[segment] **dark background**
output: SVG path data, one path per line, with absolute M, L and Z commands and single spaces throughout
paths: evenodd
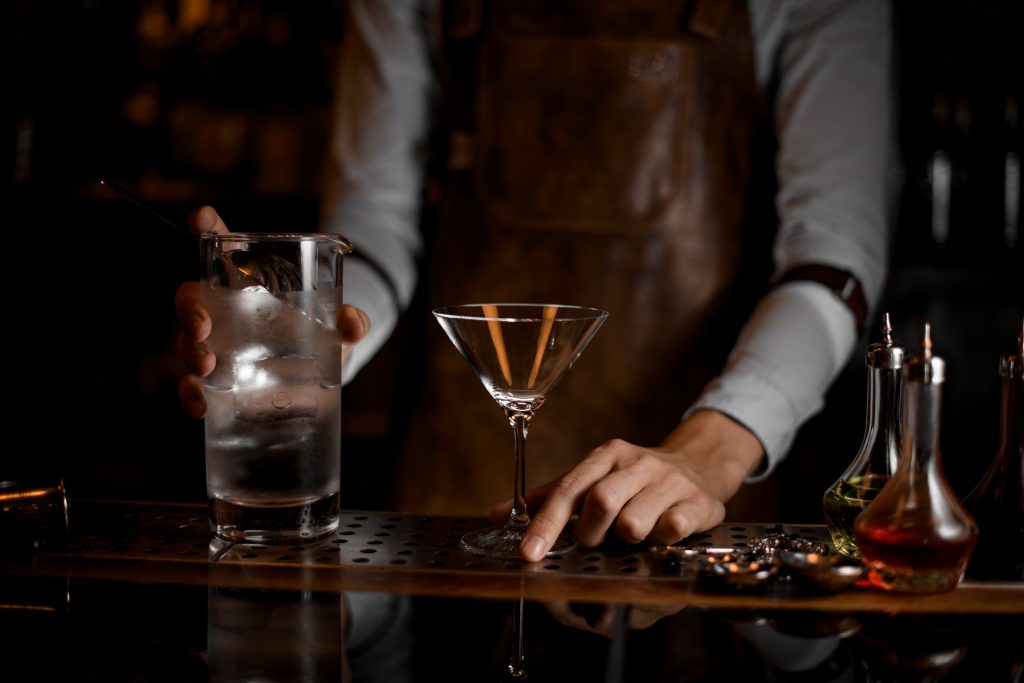
M 8 443 L 0 460 L 0 477 L 63 476 L 73 496 L 205 500 L 202 423 L 186 418 L 177 403 L 176 384 L 183 371 L 176 355 L 173 294 L 180 281 L 195 275 L 196 247 L 95 184 L 101 173 L 118 179 L 177 221 L 202 203 L 214 203 L 234 228 L 315 230 L 334 63 L 342 27 L 342 4 L 258 0 L 20 1 L 5 4 L 13 54 L 8 62 L 3 181 L 14 211 L 4 220 L 7 269 L 6 356 L 10 365 Z M 999 404 L 998 357 L 1012 349 L 1024 315 L 1024 277 L 1019 214 L 1008 238 L 1003 209 L 1006 158 L 1021 156 L 1019 113 L 1024 20 L 1019 2 L 949 1 L 895 4 L 901 170 L 891 179 L 896 192 L 893 262 L 882 309 L 892 312 L 899 341 L 916 348 L 926 319 L 933 325 L 936 348 L 948 363 L 942 444 L 946 468 L 961 495 L 975 483 L 996 450 Z M 864 425 L 865 375 L 859 352 L 831 390 L 826 410 L 807 425 L 779 476 L 759 488 L 782 494 L 782 509 L 760 512 L 792 521 L 820 521 L 820 493 L 839 475 L 857 451 Z M 394 476 L 389 437 L 394 432 L 404 335 L 399 335 L 344 393 L 343 505 L 352 509 L 386 504 L 386 483 Z M 949 237 L 935 240 L 929 162 L 943 152 L 950 161 Z M 877 315 L 861 347 L 879 336 Z

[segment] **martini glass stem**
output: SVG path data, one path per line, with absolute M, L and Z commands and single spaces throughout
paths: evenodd
M 526 527 L 530 521 L 529 513 L 525 498 L 525 474 L 526 442 L 529 422 L 533 415 L 533 411 L 523 411 L 508 409 L 506 411 L 513 431 L 515 443 L 514 485 L 513 504 L 508 525 L 518 527 Z

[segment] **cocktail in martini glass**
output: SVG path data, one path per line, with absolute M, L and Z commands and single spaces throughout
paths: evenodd
M 607 317 L 607 313 L 599 309 L 564 305 L 526 304 L 474 304 L 435 309 L 434 314 L 456 348 L 473 369 L 489 393 L 505 412 L 514 434 L 515 456 L 513 505 L 509 519 L 503 527 L 469 532 L 461 538 L 461 547 L 472 553 L 504 558 L 518 558 L 523 537 L 530 520 L 525 498 L 525 451 L 528 426 L 535 412 L 546 400 L 549 393 L 572 366 Z M 576 544 L 568 532 L 563 532 L 548 554 L 559 554 L 572 550 Z

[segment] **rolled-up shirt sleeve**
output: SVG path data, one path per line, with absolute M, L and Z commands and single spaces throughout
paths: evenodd
M 321 230 L 343 235 L 352 242 L 355 250 L 344 266 L 344 301 L 366 311 L 371 321 L 370 335 L 354 347 L 343 371 L 343 381 L 348 382 L 390 336 L 401 310 L 410 302 L 416 285 L 418 257 L 422 247 L 419 226 L 420 199 L 424 177 L 424 153 L 428 133 L 430 103 L 435 85 L 430 58 L 429 33 L 426 29 L 430 10 L 427 3 L 414 0 L 352 0 L 346 4 L 345 27 L 336 76 L 333 121 L 321 215 Z
M 795 266 L 820 263 L 851 272 L 860 280 L 872 311 L 877 303 L 884 283 L 888 254 L 889 179 L 892 122 L 890 18 L 888 4 L 880 0 L 783 3 L 751 2 L 754 35 L 758 43 L 759 77 L 764 84 L 775 75 L 774 118 L 779 145 L 776 167 L 779 185 L 776 203 L 780 222 L 773 250 L 776 280 Z M 849 358 L 858 337 L 853 313 L 830 289 L 818 283 L 795 281 L 776 286 L 761 300 L 742 331 L 721 375 L 711 382 L 690 410 L 713 409 L 725 413 L 752 431 L 764 447 L 766 459 L 748 481 L 766 477 L 789 450 L 799 426 L 822 408 L 826 391 Z

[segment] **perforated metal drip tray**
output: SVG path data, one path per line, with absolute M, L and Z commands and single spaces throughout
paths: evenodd
M 429 516 L 395 513 L 344 511 L 337 531 L 328 539 L 317 544 L 282 547 L 228 544 L 211 537 L 204 506 L 83 501 L 72 507 L 72 538 L 68 548 L 55 553 L 65 557 L 183 563 L 232 563 L 271 566 L 308 566 L 358 568 L 392 568 L 426 572 L 511 573 L 540 573 L 582 576 L 654 577 L 680 577 L 679 568 L 646 546 L 608 546 L 595 549 L 580 548 L 535 564 L 473 555 L 460 548 L 459 539 L 464 533 L 488 525 L 484 519 Z M 691 536 L 679 545 L 700 550 L 744 549 L 758 536 L 781 533 L 827 545 L 828 533 L 823 525 L 782 525 L 725 523 L 709 531 Z
M 466 532 L 487 525 L 483 519 L 420 516 L 413 514 L 346 511 L 336 532 L 321 544 L 283 547 L 226 544 L 211 537 L 205 506 L 81 500 L 71 502 L 71 540 L 0 557 L 0 581 L 7 575 L 182 585 L 195 584 L 276 590 L 380 592 L 476 599 L 517 599 L 642 604 L 686 604 L 711 608 L 936 613 L 1020 613 L 1020 583 L 964 583 L 957 590 L 930 596 L 896 595 L 853 587 L 825 593 L 778 566 L 802 553 L 779 553 L 779 563 L 769 563 L 777 572 L 752 588 L 747 583 L 762 572 L 739 558 L 753 546 L 757 558 L 765 539 L 782 545 L 831 546 L 823 525 L 749 524 L 726 523 L 661 552 L 643 545 L 580 549 L 533 564 L 474 556 L 459 548 L 459 538 Z

